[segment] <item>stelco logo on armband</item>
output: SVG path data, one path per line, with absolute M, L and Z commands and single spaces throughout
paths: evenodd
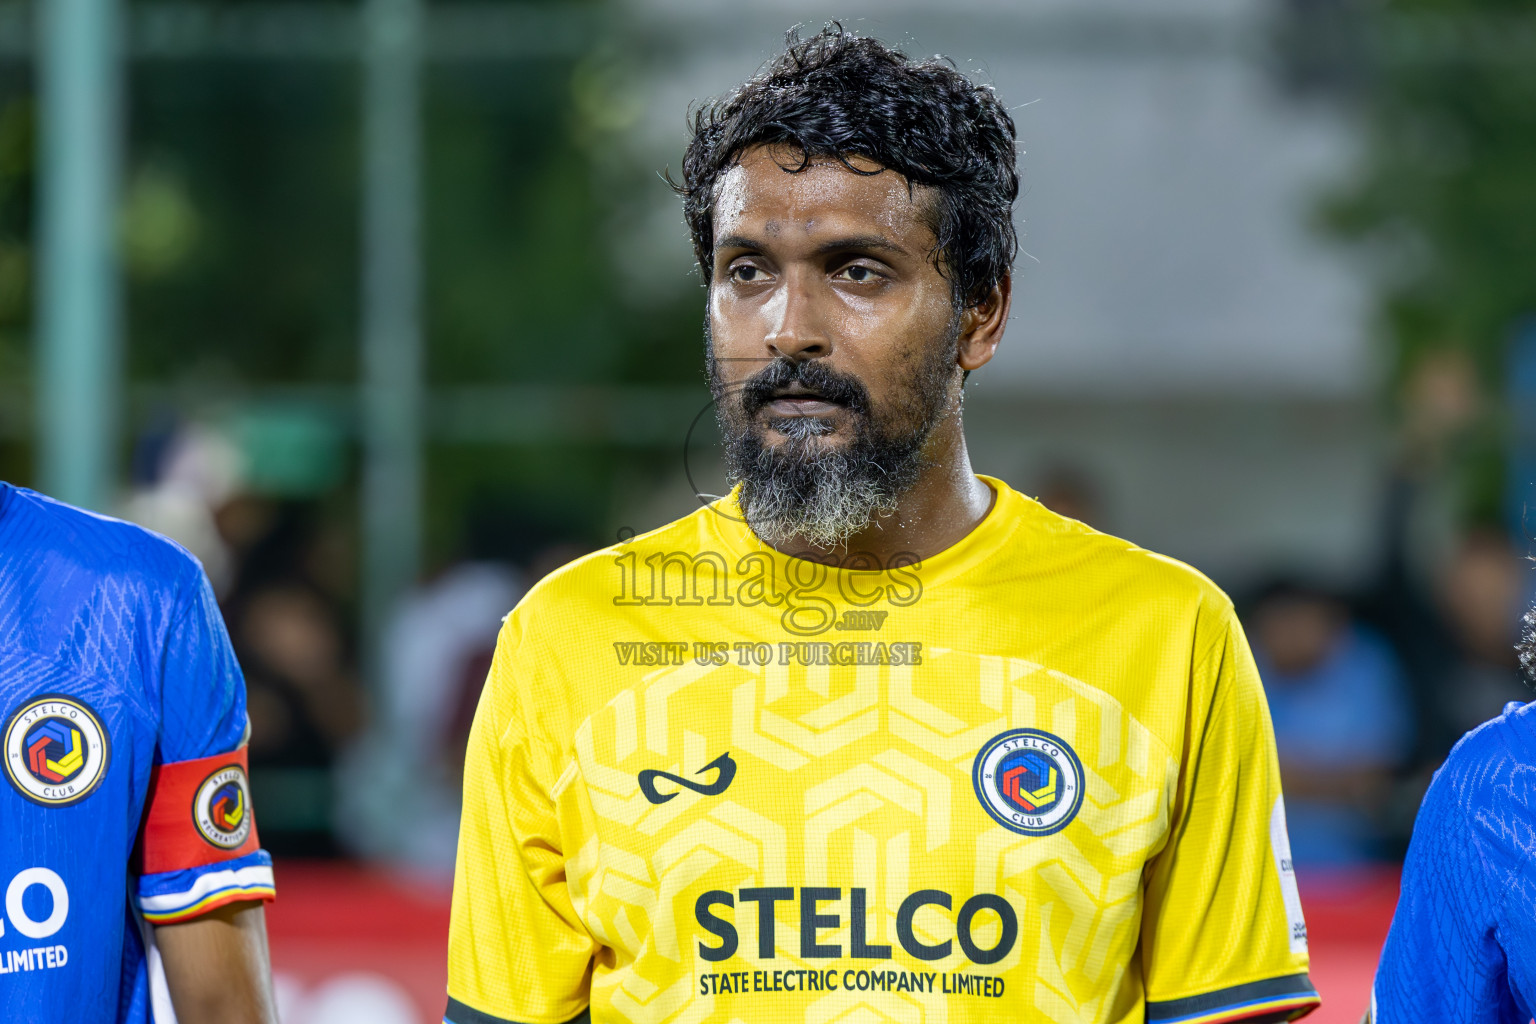
M 198 788 L 193 803 L 193 816 L 199 831 L 206 841 L 221 849 L 232 850 L 241 846 L 250 834 L 253 821 L 245 772 L 239 765 L 225 765 L 209 775 Z

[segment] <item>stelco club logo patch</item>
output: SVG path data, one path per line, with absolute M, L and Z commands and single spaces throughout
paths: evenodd
M 243 769 L 237 765 L 228 765 L 217 770 L 200 784 L 193 801 L 193 816 L 200 833 L 211 845 L 227 850 L 238 848 L 245 842 L 251 832 L 253 820 L 249 806 L 248 784 Z
M 1028 836 L 1046 836 L 1061 830 L 1079 813 L 1084 793 L 1084 771 L 1077 755 L 1062 739 L 1042 730 L 1023 728 L 1003 732 L 984 744 L 973 765 L 973 782 L 978 799 L 991 817 L 1005 828 Z
M 110 739 L 100 719 L 86 703 L 74 697 L 51 694 L 34 698 L 16 710 L 6 722 L 3 735 L 6 773 L 13 787 L 27 799 L 45 806 L 67 806 L 87 797 L 104 778 L 110 759 Z

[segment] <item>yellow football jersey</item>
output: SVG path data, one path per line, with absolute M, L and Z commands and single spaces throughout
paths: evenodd
M 676 523 L 582 559 L 541 582 L 507 618 L 470 739 L 450 941 L 449 1023 L 598 1021 L 1215 1022 L 1273 1013 L 1295 1018 L 1315 1007 L 1265 696 L 1229 600 L 1195 570 L 1058 516 L 991 478 L 995 495 L 990 513 L 966 539 L 929 559 L 849 557 L 840 568 L 787 557 L 760 543 L 729 497 Z

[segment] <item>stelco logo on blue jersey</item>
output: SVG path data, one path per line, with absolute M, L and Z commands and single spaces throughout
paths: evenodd
M 1024 728 L 1006 731 L 992 738 L 980 750 L 973 765 L 973 783 L 979 802 L 995 821 L 1014 832 L 1031 836 L 1046 836 L 1061 830 L 1074 819 L 1081 807 L 1084 794 L 1084 770 L 1075 752 L 1060 738 L 1040 730 Z
M 110 738 L 98 715 L 84 702 L 74 697 L 51 694 L 33 698 L 14 712 L 5 725 L 3 737 L 6 774 L 14 788 L 27 799 L 44 806 L 64 806 L 78 802 L 88 796 L 104 778 L 110 759 Z

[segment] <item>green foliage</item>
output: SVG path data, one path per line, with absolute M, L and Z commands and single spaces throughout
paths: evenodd
M 358 71 L 346 64 L 207 61 L 146 62 L 135 66 L 130 80 L 133 112 L 126 173 L 124 254 L 129 272 L 127 302 L 129 379 L 186 386 L 348 383 L 356 376 L 358 308 Z
M 630 188 L 660 187 L 647 168 L 626 166 L 621 137 L 643 111 L 621 52 L 595 34 L 587 54 L 426 61 L 422 73 L 424 383 L 428 386 L 425 496 L 430 554 L 442 558 L 461 548 L 476 506 L 515 508 L 522 519 L 595 540 L 606 526 L 617 480 L 674 468 L 692 408 L 682 410 L 678 438 L 652 448 L 606 431 L 623 430 L 621 405 L 569 410 L 583 426 L 615 423 L 603 430 L 575 430 L 552 419 L 541 437 L 523 415 L 516 434 L 464 426 L 488 404 L 455 409 L 453 430 L 431 435 L 458 388 L 519 387 L 519 394 L 587 394 L 604 403 L 624 384 L 697 386 L 701 404 L 698 295 L 688 293 L 634 307 L 622 290 L 625 255 L 612 227 Z M 123 450 L 149 424 L 180 414 L 226 425 L 300 407 L 354 435 L 360 348 L 361 66 L 350 59 L 271 55 L 240 57 L 211 53 L 134 60 L 126 70 L 127 125 L 119 238 L 124 276 L 125 367 L 130 394 Z M 0 476 L 26 483 L 30 479 L 32 360 L 33 81 L 25 63 L 0 65 Z M 340 474 L 331 505 L 343 508 L 355 491 L 357 444 L 349 443 L 340 462 L 326 454 L 324 479 Z M 198 6 L 237 7 L 246 0 L 193 0 Z M 550 2 L 568 11 L 594 6 Z
M 263 388 L 327 388 L 323 395 L 347 395 L 359 373 L 359 68 L 348 63 L 209 60 L 141 63 L 132 72 L 133 111 L 122 234 L 128 289 L 129 368 L 132 380 L 173 395 L 185 413 L 212 395 L 259 395 Z M 511 61 L 430 62 L 423 71 L 423 225 L 425 381 L 442 395 L 465 386 L 669 384 L 699 382 L 698 304 L 628 309 L 620 293 L 619 260 L 607 226 L 618 197 L 593 172 L 614 130 L 613 82 L 594 85 L 580 58 L 543 57 Z M 671 466 L 677 455 L 550 434 L 506 442 L 425 439 L 428 551 L 435 560 L 462 549 L 467 525 L 481 504 L 517 509 L 530 522 L 557 523 L 571 536 L 597 538 L 607 519 L 617 467 Z M 0 214 L 0 307 L 4 297 L 6 265 Z M 3 171 L 5 123 L 0 117 L 0 175 Z
M 1517 324 L 1536 309 L 1536 15 L 1527 0 L 1399 0 L 1376 8 L 1366 32 L 1373 60 L 1364 96 L 1365 157 L 1357 177 L 1326 206 L 1324 223 L 1340 237 L 1362 244 L 1381 274 L 1377 317 L 1400 400 L 1415 390 L 1407 382 L 1436 359 L 1451 354 L 1471 359 L 1484 393 L 1480 414 L 1447 441 L 1448 468 L 1460 484 L 1463 519 L 1491 524 L 1503 518 L 1508 444 L 1507 418 L 1498 406 L 1507 348 Z M 1402 416 L 1410 422 L 1419 412 L 1404 407 Z
M 430 354 L 433 380 L 448 383 L 483 383 L 488 380 L 586 380 L 608 376 L 617 354 L 605 322 L 613 305 L 602 276 L 601 209 L 595 200 L 588 166 L 566 135 L 568 62 L 544 60 L 505 65 L 436 68 L 428 92 L 427 176 L 431 199 L 427 247 Z
M 545 59 L 514 64 L 437 67 L 428 80 L 426 272 L 429 379 L 441 387 L 536 383 L 559 387 L 636 383 L 691 383 L 699 380 L 698 310 L 694 302 L 640 311 L 628 307 L 621 294 L 621 261 L 625 258 L 611 234 L 610 219 L 620 197 L 605 191 L 596 172 L 600 143 L 581 107 L 590 100 L 579 61 Z M 568 536 L 597 540 L 608 515 L 619 465 L 669 468 L 678 456 L 672 446 L 650 452 L 574 439 L 554 428 L 536 444 L 433 446 L 429 464 L 429 549 L 443 554 L 460 545 L 469 520 L 485 505 L 518 510 L 519 523 L 508 527 L 552 536 L 560 523 Z
M 1536 44 L 1536 15 L 1524 0 L 1399 0 L 1380 9 L 1373 35 L 1378 41 L 1374 84 L 1365 95 L 1366 158 L 1356 181 L 1328 207 L 1327 224 L 1342 237 L 1376 244 L 1387 259 L 1379 316 L 1400 373 L 1411 369 L 1425 351 L 1456 347 L 1470 352 L 1489 381 L 1497 378 L 1513 322 L 1536 308 L 1536 114 L 1536 45 L 1499 46 L 1501 39 Z

